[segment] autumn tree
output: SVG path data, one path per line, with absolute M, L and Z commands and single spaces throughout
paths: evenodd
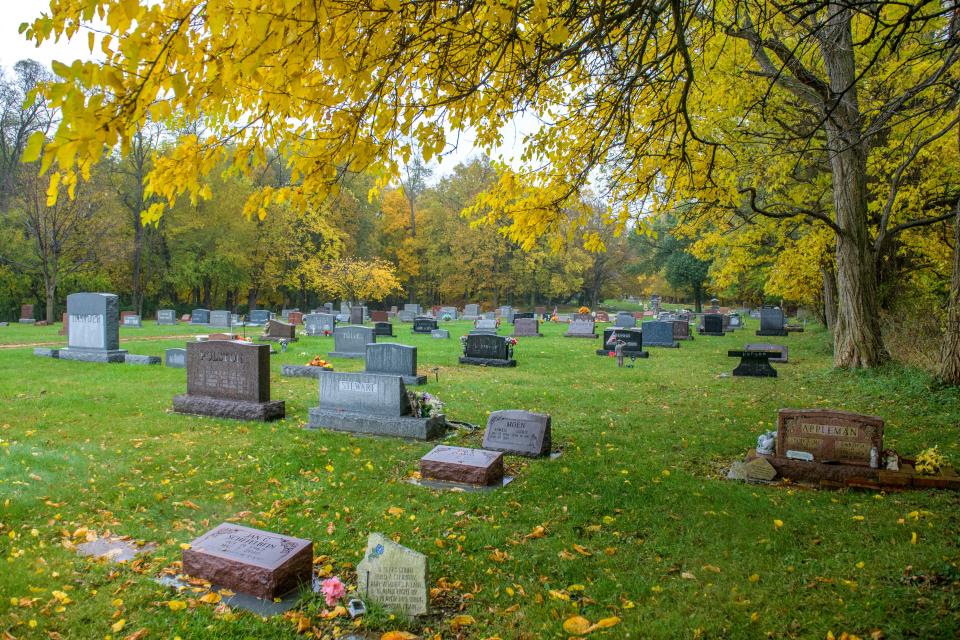
M 0 210 L 5 209 L 9 198 L 14 192 L 24 169 L 21 165 L 21 159 L 29 138 L 36 132 L 38 142 L 42 144 L 53 127 L 57 114 L 50 106 L 47 100 L 39 99 L 30 101 L 29 97 L 37 86 L 52 79 L 50 71 L 34 60 L 21 60 L 14 65 L 13 76 L 0 69 Z

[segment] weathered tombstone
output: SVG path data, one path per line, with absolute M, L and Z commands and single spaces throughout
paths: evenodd
M 450 336 L 449 331 L 445 329 L 438 329 L 431 331 L 431 337 L 435 339 L 448 339 Z
M 409 398 L 401 376 L 365 373 L 328 372 L 320 376 L 319 391 L 319 406 L 309 409 L 308 428 L 323 429 L 428 440 L 442 435 L 445 427 L 444 415 L 413 417 Z
M 173 325 L 177 324 L 176 313 L 174 309 L 162 309 L 157 311 L 157 316 L 156 321 L 157 325 Z
M 302 312 L 294 310 L 289 313 L 287 317 L 287 323 L 294 325 L 303 325 L 303 318 L 304 314 Z
M 721 336 L 725 335 L 723 324 L 723 315 L 719 314 L 708 313 L 703 315 L 703 328 L 700 332 L 701 335 L 714 336 Z
M 374 323 L 374 334 L 378 336 L 391 337 L 395 337 L 393 333 L 393 327 L 392 323 L 383 321 L 379 321 Z
M 426 375 L 417 375 L 417 347 L 392 343 L 383 343 L 381 344 L 367 344 L 365 356 L 365 371 L 369 373 L 401 376 L 405 385 L 416 386 L 426 384 L 427 380 Z
M 63 359 L 96 362 L 123 362 L 128 351 L 119 349 L 118 297 L 114 294 L 98 293 L 75 293 L 67 296 L 68 330 L 68 347 L 59 351 L 59 358 Z
M 507 322 L 511 322 L 512 324 L 513 319 L 514 311 L 512 307 L 507 305 L 501 307 L 496 311 L 500 318 Z
M 265 325 L 270 319 L 270 310 L 254 309 L 249 312 L 247 323 L 254 326 Z
M 215 328 L 229 328 L 232 326 L 231 321 L 232 321 L 231 314 L 228 310 L 215 310 L 210 313 L 209 318 L 209 326 Z
M 643 335 L 641 329 L 610 327 L 605 329 L 603 334 L 601 348 L 596 351 L 596 355 L 607 356 L 615 351 L 615 346 L 617 341 L 623 341 L 623 354 L 627 357 L 647 358 L 650 354 L 643 349 Z
M 126 328 L 142 328 L 142 323 L 141 316 L 136 314 L 130 313 L 123 317 L 123 326 Z
M 458 359 L 461 364 L 466 364 L 505 367 L 516 367 L 516 362 L 513 358 L 512 346 L 506 337 L 482 334 L 468 334 L 464 343 L 464 355 Z
M 376 343 L 376 336 L 373 328 L 360 326 L 341 326 L 334 329 L 334 350 L 328 353 L 331 357 L 350 358 L 355 359 L 365 357 L 367 343 Z
M 596 338 L 595 325 L 594 320 L 580 319 L 574 319 L 569 323 L 567 331 L 564 335 L 566 337 L 591 338 Z
M 769 343 L 750 343 L 745 345 L 744 350 L 778 352 L 779 356 L 769 358 L 769 362 L 776 363 L 788 363 L 788 349 L 786 346 Z
M 605 311 L 597 311 L 595 318 L 596 322 L 602 322 L 606 323 L 610 321 L 609 316 Z
M 194 309 L 191 314 L 191 318 L 190 320 L 191 324 L 208 324 L 210 319 L 210 311 L 206 309 Z
M 636 326 L 636 319 L 632 313 L 626 312 L 618 312 L 614 324 L 615 327 L 620 328 L 632 328 Z
M 444 445 L 438 445 L 420 459 L 419 467 L 422 479 L 481 486 L 501 485 L 503 480 L 503 452 Z
M 647 321 L 642 323 L 643 341 L 648 346 L 654 346 L 672 348 L 678 348 L 679 344 L 673 339 L 674 328 L 672 322 L 658 321 Z
M 296 311 L 300 310 L 297 308 L 290 309 L 286 308 L 282 308 L 281 313 L 281 319 L 285 322 L 289 322 L 289 317 L 290 313 Z
M 68 332 L 69 322 L 69 316 L 65 311 L 62 315 L 61 327 L 58 334 L 62 336 L 66 336 Z
M 357 564 L 357 585 L 360 595 L 365 599 L 378 604 L 389 610 L 411 618 L 415 616 L 426 614 L 428 610 L 428 568 L 426 556 L 402 546 L 382 534 L 370 532 L 363 559 Z
M 21 307 L 19 323 L 26 324 L 34 324 L 36 321 L 34 317 L 34 305 L 30 304 L 22 304 Z
M 482 445 L 484 449 L 531 457 L 546 456 L 550 454 L 552 444 L 551 419 L 550 415 L 518 410 L 502 410 L 493 412 L 489 416 Z
M 174 396 L 173 401 L 174 412 L 246 420 L 266 421 L 283 418 L 285 414 L 285 401 L 271 401 L 269 370 L 270 346 L 237 341 L 217 340 L 205 342 L 192 342 L 187 344 L 187 394 Z
M 383 310 L 371 310 L 370 315 L 371 321 L 376 322 L 388 322 L 389 320 L 388 312 Z
M 480 317 L 480 306 L 474 303 L 470 303 L 465 305 L 463 315 L 463 320 L 475 320 Z
M 350 309 L 350 318 L 349 322 L 353 325 L 362 325 L 364 320 L 363 306 L 352 306 Z
M 770 365 L 769 361 L 770 357 L 776 357 L 780 352 L 772 352 L 757 350 L 730 350 L 727 357 L 737 357 L 741 358 L 739 365 L 733 370 L 733 376 L 762 377 L 777 377 L 777 371 Z
M 760 312 L 760 328 L 756 333 L 757 336 L 786 336 L 785 321 L 783 312 L 780 308 L 763 307 Z
M 497 323 L 495 319 L 490 319 L 480 318 L 474 322 L 475 329 L 480 330 L 484 330 L 491 331 L 495 333 L 497 329 Z
M 458 320 L 458 311 L 456 307 L 445 306 L 440 308 L 439 313 L 440 319 Z
M 417 317 L 413 323 L 413 333 L 429 334 L 434 330 L 438 328 L 438 324 L 435 318 Z
M 539 320 L 532 318 L 518 318 L 515 314 L 514 321 L 514 337 L 542 337 L 542 335 L 539 331 Z
M 557 317 L 557 321 L 563 323 L 569 323 L 572 319 L 572 318 L 571 314 L 559 314 Z
M 413 312 L 402 310 L 397 313 L 397 317 L 399 321 L 404 322 L 413 322 L 416 316 Z
M 782 409 L 778 411 L 778 422 L 776 446 L 776 455 L 780 457 L 791 457 L 788 452 L 807 452 L 814 462 L 870 466 L 871 449 L 876 449 L 878 456 L 883 450 L 883 435 L 884 421 L 879 417 L 826 409 L 808 409 L 804 410 Z
M 321 316 L 324 314 L 316 313 L 311 313 L 303 316 L 302 321 L 303 321 L 304 333 L 308 336 L 319 336 L 323 335 L 323 326 L 321 322 Z
M 296 335 L 296 329 L 295 325 L 290 324 L 274 319 L 270 319 L 265 326 L 265 333 L 261 336 L 257 337 L 257 341 L 263 341 L 276 342 L 283 341 L 292 342 L 297 340 Z
M 313 545 L 311 541 L 230 523 L 224 523 L 194 540 L 182 552 L 182 569 L 184 574 L 210 582 L 214 586 L 272 601 L 300 587 L 310 588 L 312 583 Z
M 690 326 L 688 320 L 679 320 L 679 319 L 671 322 L 673 333 L 673 340 L 691 340 L 694 338 L 690 333 Z
M 166 367 L 175 368 L 186 368 L 186 349 L 180 348 L 171 348 L 165 350 L 164 361 Z

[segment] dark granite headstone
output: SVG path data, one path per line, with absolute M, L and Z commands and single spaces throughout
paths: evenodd
M 370 327 L 348 325 L 337 327 L 334 331 L 334 350 L 328 353 L 331 357 L 350 358 L 355 359 L 364 357 L 366 352 L 366 345 L 377 341 L 374 329 Z
M 776 352 L 745 350 L 740 351 L 734 350 L 729 350 L 727 356 L 742 358 L 739 364 L 733 371 L 733 376 L 762 377 L 777 377 L 777 371 L 769 364 L 769 358 L 778 356 L 780 352 Z
M 423 479 L 434 480 L 482 486 L 501 485 L 503 478 L 503 452 L 444 445 L 438 445 L 420 459 L 420 472 Z
M 285 417 L 284 401 L 270 401 L 269 346 L 238 341 L 214 340 L 205 342 L 192 342 L 187 344 L 187 394 L 175 396 L 173 400 L 174 410 L 183 413 L 250 420 L 266 421 Z
M 165 350 L 165 366 L 172 368 L 186 368 L 186 349 L 180 348 L 171 348 Z
M 256 326 L 265 325 L 270 319 L 270 311 L 262 309 L 254 309 L 249 312 L 247 322 L 248 324 Z
M 162 309 L 157 311 L 156 323 L 159 325 L 173 325 L 177 324 L 176 313 L 174 309 Z
M 694 338 L 690 333 L 690 326 L 688 321 L 679 319 L 671 321 L 673 332 L 673 340 L 691 340 Z
M 703 328 L 700 332 L 701 335 L 714 336 L 721 336 L 725 335 L 723 321 L 724 315 L 709 313 L 703 315 Z
M 518 313 L 514 317 L 514 337 L 543 337 L 539 332 L 539 320 L 532 318 L 520 318 Z
M 375 335 L 379 336 L 390 337 L 395 337 L 393 333 L 393 327 L 392 323 L 388 322 L 381 322 L 379 321 L 374 323 L 374 331 Z
M 436 319 L 432 318 L 419 317 L 414 319 L 413 324 L 413 332 L 416 333 L 428 334 L 439 327 Z
M 517 319 L 534 319 L 536 316 L 534 312 L 514 312 L 512 321 L 515 323 Z
M 512 346 L 507 342 L 507 338 L 501 336 L 481 334 L 469 334 L 464 344 L 464 355 L 458 359 L 461 364 L 467 364 L 506 367 L 515 367 L 517 362 L 513 359 Z
M 673 348 L 678 348 L 679 344 L 673 339 L 674 328 L 672 322 L 658 321 L 647 321 L 642 323 L 643 341 L 648 346 L 653 346 Z
M 787 332 L 785 326 L 785 318 L 782 310 L 778 308 L 764 307 L 760 313 L 760 328 L 756 333 L 757 336 L 786 336 Z
M 520 410 L 502 410 L 493 412 L 489 416 L 482 445 L 484 449 L 531 457 L 549 456 L 551 448 L 551 416 Z
M 615 351 L 616 341 L 624 341 L 623 352 L 624 356 L 628 357 L 647 358 L 650 354 L 643 349 L 643 337 L 642 330 L 634 328 L 619 328 L 614 326 L 604 329 L 601 347 L 596 351 L 596 355 L 607 356 Z
M 415 386 L 425 384 L 427 380 L 426 375 L 417 375 L 417 347 L 392 343 L 383 343 L 381 344 L 367 344 L 365 355 L 365 371 L 369 373 L 400 376 L 406 385 L 411 385 Z
M 208 324 L 210 320 L 210 311 L 206 309 L 194 309 L 191 314 L 191 324 Z
M 212 585 L 270 600 L 277 598 L 302 586 L 308 589 L 312 587 L 313 546 L 311 541 L 230 523 L 224 523 L 189 543 L 189 548 L 182 551 L 182 571 L 191 577 L 209 581 Z

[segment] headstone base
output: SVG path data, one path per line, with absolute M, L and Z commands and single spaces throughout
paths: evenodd
M 675 341 L 668 342 L 649 342 L 646 340 L 644 340 L 644 346 L 650 346 L 668 348 L 679 348 L 679 343 Z
M 757 330 L 754 335 L 761 336 L 787 336 L 788 332 L 784 329 L 785 330 Z
M 161 358 L 157 356 L 136 355 L 127 353 L 124 358 L 125 364 L 140 365 L 159 365 L 161 362 Z
M 325 371 L 332 371 L 318 366 L 296 365 L 281 365 L 281 375 L 289 377 L 298 377 L 319 379 L 320 375 Z
M 329 357 L 352 359 L 365 359 L 365 352 L 342 352 L 332 351 L 327 353 Z
M 178 395 L 173 397 L 173 408 L 175 412 L 196 415 L 244 420 L 267 421 L 285 418 L 285 405 L 284 401 L 255 402 L 214 398 L 203 396 Z
M 590 334 L 575 334 L 565 333 L 563 337 L 580 338 L 585 338 L 594 339 L 594 340 L 598 338 L 598 334 L 594 333 Z
M 624 350 L 623 353 L 624 357 L 631 358 L 649 358 L 649 352 L 645 351 L 640 351 Z M 602 349 L 596 350 L 596 355 L 601 356 L 609 356 L 615 352 L 611 349 L 612 350 Z
M 52 358 L 56 359 L 57 357 L 58 359 L 59 349 L 55 349 L 40 347 L 36 347 L 38 348 L 34 348 L 33 353 L 35 356 Z
M 786 325 L 785 331 L 789 333 L 793 332 L 804 333 L 804 327 L 797 325 Z
M 324 429 L 374 435 L 398 437 L 421 440 L 429 440 L 439 437 L 444 433 L 446 421 L 444 416 L 433 416 L 425 418 L 417 418 L 406 416 L 384 416 L 373 414 L 346 411 L 328 410 L 318 407 L 308 409 L 309 416 L 308 429 Z
M 278 343 L 285 339 L 288 343 L 293 342 L 297 342 L 299 338 L 285 338 L 269 336 L 257 336 L 256 339 L 257 342 L 273 342 Z
M 127 354 L 127 350 L 84 350 L 65 348 L 67 349 L 60 349 L 58 355 L 59 359 L 89 362 L 110 363 L 115 363 L 124 362 Z
M 515 367 L 517 362 L 513 359 L 506 360 L 486 358 L 466 357 L 459 357 L 459 363 L 481 366 L 506 367 Z
M 518 334 L 514 333 L 511 337 L 516 338 L 537 337 L 543 337 L 543 334 L 539 333 L 535 334 Z
M 698 330 L 699 335 L 708 336 L 721 337 L 727 334 L 724 332 L 708 332 L 704 330 Z M 759 333 L 758 331 L 758 335 L 760 335 Z
M 33 324 L 37 323 L 35 319 L 28 319 L 23 318 L 19 319 L 19 324 Z

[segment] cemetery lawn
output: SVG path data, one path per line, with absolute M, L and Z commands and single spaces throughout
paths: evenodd
M 774 427 L 777 408 L 826 407 L 879 415 L 886 420 L 885 445 L 909 456 L 933 444 L 960 464 L 960 392 L 936 387 L 923 373 L 895 366 L 869 373 L 833 371 L 827 334 L 817 327 L 781 339 L 755 338 L 756 319 L 747 328 L 721 338 L 699 337 L 675 350 L 650 347 L 650 358 L 618 371 L 612 358 L 594 356 L 599 340 L 563 338 L 564 325 L 547 324 L 543 338 L 519 339 L 516 370 L 457 365 L 465 322 L 442 323 L 454 336 L 449 341 L 411 334 L 410 324 L 395 323 L 396 341 L 419 346 L 420 372 L 431 376 L 425 389 L 446 401 L 448 418 L 482 426 L 491 410 L 516 408 L 552 414 L 555 460 L 506 459 L 513 483 L 492 493 L 435 492 L 409 483 L 419 458 L 435 444 L 303 430 L 309 407 L 317 404 L 316 380 L 280 378 L 280 364 L 301 364 L 332 349 L 332 338 L 303 338 L 271 361 L 273 399 L 286 400 L 287 419 L 267 425 L 171 414 L 171 398 L 185 390 L 185 369 L 74 362 L 34 357 L 28 343 L 64 344 L 55 327 L 0 327 L 0 560 L 0 638 L 326 638 L 354 628 L 349 619 L 322 620 L 323 598 L 310 598 L 293 616 L 266 619 L 199 601 L 202 592 L 175 594 L 153 580 L 179 560 L 181 546 L 226 519 L 313 540 L 318 569 L 351 582 L 369 531 L 380 531 L 429 556 L 433 615 L 410 624 L 375 608 L 358 626 L 373 637 L 401 628 L 426 637 L 527 639 L 569 637 L 561 625 L 573 615 L 619 624 L 591 632 L 590 638 L 824 638 L 844 632 L 864 637 L 956 638 L 960 633 L 960 494 L 945 492 L 872 493 L 744 484 L 723 479 L 726 465 L 744 456 L 760 432 Z M 112 565 L 81 558 L 70 549 L 90 531 L 158 543 L 156 552 L 131 565 Z M 778 379 L 724 377 L 738 364 L 725 351 L 758 341 L 788 344 L 791 364 L 777 365 Z M 158 356 L 197 329 L 182 325 L 161 328 L 146 320 L 142 329 L 121 329 L 122 349 Z M 483 431 L 452 432 L 448 443 L 479 447 Z M 333 360 L 337 370 L 361 370 L 363 361 Z

